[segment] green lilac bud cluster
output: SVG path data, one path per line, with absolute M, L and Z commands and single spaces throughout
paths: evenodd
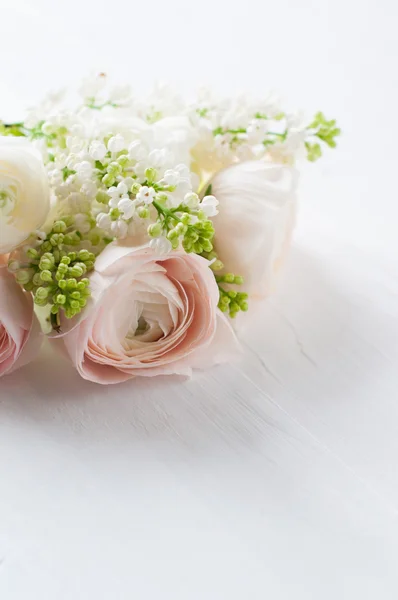
M 158 237 L 161 235 L 165 235 L 175 250 L 181 245 L 187 253 L 192 253 L 201 254 L 204 252 L 211 252 L 213 248 L 212 240 L 214 236 L 214 229 L 212 221 L 206 216 L 204 212 L 198 209 L 190 209 L 188 206 L 182 205 L 174 209 L 168 209 L 159 201 L 154 201 L 153 204 L 158 213 L 158 217 L 157 221 L 148 227 L 148 234 L 152 237 Z
M 49 306 L 52 317 L 52 323 L 59 323 L 59 312 L 63 312 L 66 318 L 71 318 L 78 314 L 86 305 L 91 293 L 87 276 L 94 268 L 96 254 L 88 249 L 81 248 L 82 242 L 101 242 L 100 237 L 93 229 L 85 235 L 73 228 L 73 217 L 66 217 L 55 222 L 52 229 L 41 242 L 24 248 L 25 260 L 22 266 L 22 259 L 14 258 L 9 263 L 9 270 L 14 272 L 17 282 L 27 291 L 32 293 L 35 304 L 42 307 Z
M 233 289 L 226 289 L 222 284 L 224 283 L 230 285 L 234 284 L 239 285 L 243 284 L 243 277 L 231 273 L 227 273 L 221 276 L 216 276 L 216 279 L 219 289 L 220 296 L 218 306 L 222 312 L 228 312 L 230 317 L 233 318 L 241 311 L 246 312 L 248 309 L 248 294 L 243 292 L 239 292 Z
M 218 306 L 221 311 L 225 313 L 229 313 L 230 318 L 234 318 L 240 311 L 245 312 L 248 310 L 248 294 L 243 292 L 239 292 L 232 288 L 233 285 L 241 286 L 244 282 L 243 277 L 229 272 L 221 275 L 216 274 L 224 269 L 224 265 L 215 251 L 209 253 L 203 252 L 202 256 L 211 262 L 210 268 L 212 269 L 215 274 L 215 278 L 219 289 L 219 301 Z
M 336 148 L 336 137 L 342 132 L 336 125 L 336 120 L 327 120 L 322 112 L 318 112 L 315 116 L 313 121 L 307 128 L 308 132 L 317 138 L 322 142 L 326 144 L 331 148 Z M 305 146 L 307 150 L 307 157 L 309 161 L 314 162 L 322 156 L 322 149 L 319 142 L 312 142 L 306 141 Z

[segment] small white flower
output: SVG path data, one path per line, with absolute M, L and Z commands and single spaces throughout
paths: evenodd
M 111 225 L 112 222 L 110 217 L 109 214 L 105 213 L 99 213 L 96 220 L 97 222 L 98 227 L 105 230 L 105 231 L 109 229 Z
M 128 231 L 128 227 L 127 223 L 123 220 L 119 220 L 112 222 L 111 227 L 111 231 L 115 237 L 119 238 L 117 239 L 122 239 L 126 237 Z
M 75 217 L 75 223 L 77 230 L 84 234 L 89 232 L 91 228 L 90 220 L 88 216 L 85 214 L 76 214 Z
M 198 194 L 197 194 L 193 192 L 188 192 L 184 197 L 184 204 L 190 208 L 195 209 L 199 206 L 199 202 L 200 202 Z
M 208 217 L 212 217 L 217 215 L 218 211 L 217 207 L 219 203 L 217 199 L 212 195 L 207 195 L 209 196 L 205 196 L 200 204 L 200 207 L 206 215 Z
M 76 172 L 79 179 L 88 180 L 91 178 L 93 167 L 91 163 L 87 161 L 83 161 L 76 164 L 75 167 Z
M 68 158 L 68 154 L 64 153 L 60 153 L 56 154 L 55 159 L 53 164 L 54 168 L 61 170 L 66 166 L 67 158 Z
M 91 180 L 87 180 L 82 186 L 80 192 L 91 198 L 95 197 L 97 193 L 97 186 L 95 182 Z
M 66 159 L 65 165 L 68 169 L 73 170 L 75 169 L 76 164 L 78 164 L 79 160 L 77 154 L 73 153 L 71 153 Z
M 109 205 L 112 208 L 117 208 L 119 201 L 123 198 L 128 198 L 127 194 L 128 190 L 127 186 L 124 182 L 120 182 L 117 186 L 113 186 L 108 189 L 107 192 L 111 198 Z
M 124 183 L 128 191 L 129 190 L 130 190 L 132 186 L 135 182 L 135 180 L 131 177 L 127 177 L 123 179 L 123 183 Z
M 144 159 L 145 155 L 146 155 L 146 151 L 144 146 L 140 140 L 135 140 L 129 145 L 128 150 L 130 159 L 138 161 Z
M 67 197 L 67 202 L 69 207 L 72 212 L 77 213 L 84 213 L 90 211 L 91 205 L 90 201 L 84 194 L 77 192 L 71 192 Z
M 118 205 L 118 209 L 123 213 L 123 219 L 128 220 L 134 216 L 136 203 L 128 198 L 123 198 L 119 201 Z
M 117 134 L 109 139 L 107 146 L 108 146 L 108 150 L 113 153 L 115 153 L 119 152 L 124 149 L 126 145 L 125 142 L 124 138 L 121 134 Z
M 71 127 L 70 131 L 71 135 L 75 137 L 82 137 L 84 134 L 84 128 L 82 124 L 80 123 L 76 123 Z
M 137 195 L 136 198 L 138 201 L 148 205 L 152 203 L 155 198 L 156 193 L 154 189 L 151 187 L 146 186 L 142 186 Z
M 151 240 L 149 244 L 152 249 L 158 254 L 162 255 L 167 254 L 172 250 L 172 246 L 170 241 L 165 237 L 164 236 L 160 236 Z
M 163 177 L 163 181 L 168 185 L 173 187 L 177 186 L 180 180 L 180 174 L 177 170 L 169 169 L 167 170 L 166 170 Z
M 103 72 L 101 74 L 87 78 L 83 80 L 79 91 L 82 96 L 86 99 L 90 99 L 94 98 L 102 91 L 106 84 L 106 76 Z
M 120 105 L 121 104 L 126 104 L 130 102 L 131 96 L 131 87 L 128 85 L 118 85 L 120 86 L 115 86 L 109 90 L 109 94 L 108 96 L 110 101 Z
M 56 186 L 61 184 L 63 180 L 63 176 L 62 172 L 58 169 L 54 169 L 50 171 L 49 170 L 48 175 L 49 181 L 51 186 Z
M 89 149 L 89 153 L 92 159 L 102 161 L 104 158 L 107 152 L 106 146 L 101 141 L 95 140 L 91 142 Z
M 80 137 L 74 136 L 68 136 L 66 139 L 66 145 L 69 151 L 76 154 L 83 148 L 84 144 L 84 139 L 83 141 Z
M 263 119 L 253 119 L 247 128 L 247 139 L 250 144 L 255 144 L 259 143 L 263 141 L 266 135 L 268 126 L 267 120 Z

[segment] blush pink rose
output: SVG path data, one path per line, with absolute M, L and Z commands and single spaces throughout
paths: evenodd
M 82 377 L 88 380 L 103 384 L 122 382 L 134 377 L 176 374 L 190 376 L 192 368 L 202 368 L 230 360 L 238 348 L 235 336 L 229 323 L 218 309 L 218 288 L 208 262 L 199 256 L 176 251 L 166 255 L 157 255 L 155 251 L 146 245 L 134 248 L 110 244 L 97 259 L 95 271 L 91 277 L 92 298 L 77 322 L 63 321 L 61 340 L 72 362 Z
M 0 260 L 0 377 L 13 371 L 31 361 L 37 354 L 40 348 L 42 337 L 40 325 L 34 313 L 32 296 L 21 289 L 7 269 L 4 255 Z

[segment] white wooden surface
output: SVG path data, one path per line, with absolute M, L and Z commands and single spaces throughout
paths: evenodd
M 338 150 L 317 165 L 303 167 L 301 213 L 290 259 L 278 293 L 249 317 L 243 336 L 245 351 L 241 364 L 196 375 L 191 382 L 153 381 L 103 388 L 80 381 L 68 365 L 47 352 L 32 365 L 0 382 L 0 597 L 5 600 L 369 600 L 398 598 L 398 348 L 397 135 L 396 116 L 398 108 L 396 2 L 387 0 L 247 1 L 238 5 L 206 0 L 199 5 L 178 1 L 102 6 L 72 0 L 61 7 L 47 0 L 17 0 L 2 7 L 0 113 L 18 117 L 20 108 L 39 97 L 43 89 L 82 76 L 90 67 L 113 70 L 119 78 L 133 78 L 136 89 L 159 75 L 189 89 L 199 80 L 217 84 L 220 91 L 280 89 L 291 103 L 337 116 L 345 133 Z

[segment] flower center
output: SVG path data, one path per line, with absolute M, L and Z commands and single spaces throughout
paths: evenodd
M 6 217 L 10 215 L 14 209 L 16 204 L 17 196 L 15 188 L 12 186 L 7 187 L 0 187 L 0 216 Z
M 132 327 L 130 328 L 125 337 L 127 340 L 131 340 L 135 338 L 137 336 L 141 335 L 145 333 L 149 330 L 150 326 L 144 317 L 141 315 L 138 320 L 138 322 L 136 328 Z

